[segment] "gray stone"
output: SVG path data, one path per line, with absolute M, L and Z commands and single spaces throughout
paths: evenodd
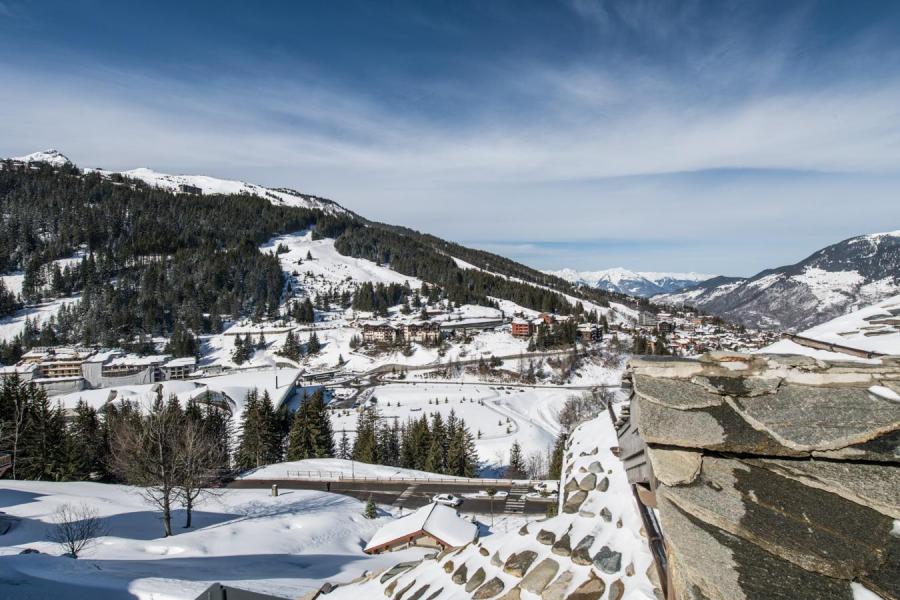
M 623 523 L 621 517 L 617 520 L 616 525 L 616 527 L 620 529 L 623 527 Z
M 489 551 L 483 546 L 479 548 L 479 553 L 483 556 L 489 556 Z
M 467 568 L 465 564 L 461 564 L 453 574 L 451 578 L 453 582 L 459 585 L 464 584 L 467 580 Z
M 408 570 L 419 563 L 419 561 L 398 563 L 386 571 L 380 578 L 380 582 L 384 583 L 388 580 Z
M 635 569 L 634 564 L 635 563 L 631 562 L 626 566 L 625 571 L 625 575 L 628 577 L 632 577 L 635 573 Z
M 569 556 L 571 553 L 571 542 L 569 533 L 565 533 L 551 546 L 551 553 L 561 556 Z
M 568 496 L 563 506 L 563 512 L 569 514 L 577 513 L 581 505 L 587 499 L 587 491 L 580 490 Z
M 812 487 L 833 493 L 854 502 L 871 508 L 896 519 L 900 519 L 900 481 L 897 467 L 884 464 L 877 464 L 819 461 L 804 461 L 773 459 L 750 459 L 743 462 L 764 468 Z
M 597 481 L 596 474 L 590 473 L 581 479 L 578 483 L 578 487 L 582 490 L 586 491 L 590 491 L 594 489 L 596 485 Z
M 841 579 L 855 579 L 861 574 L 875 571 L 884 562 L 888 549 L 896 542 L 889 537 L 894 521 L 884 514 L 838 496 L 740 461 L 706 456 L 700 478 L 691 485 L 663 489 L 665 498 L 696 518 L 756 545 L 775 555 L 806 569 Z
M 592 519 L 596 517 L 596 513 L 593 512 L 588 510 L 583 509 L 579 510 L 578 515 L 585 518 Z
M 797 451 L 834 450 L 870 441 L 900 428 L 900 413 L 897 403 L 872 394 L 864 387 L 838 387 L 788 384 L 781 385 L 775 394 L 752 398 L 735 398 L 730 403 L 740 415 L 756 427 L 770 432 L 786 446 Z
M 783 380 L 779 377 L 725 376 L 712 376 L 696 375 L 690 379 L 691 382 L 701 386 L 711 393 L 726 396 L 733 396 L 752 397 L 775 392 Z
M 465 586 L 465 590 L 468 594 L 479 587 L 485 580 L 486 574 L 483 568 L 479 567 L 468 581 Z
M 490 562 L 491 565 L 498 567 L 502 566 L 503 562 L 501 558 L 500 559 L 499 551 L 495 551 L 491 557 Z
M 609 487 L 609 481 L 608 477 L 604 476 L 598 483 L 596 487 L 597 490 L 603 492 L 607 491 Z
M 698 476 L 702 466 L 702 456 L 700 452 L 693 451 L 657 448 L 650 448 L 648 453 L 654 474 L 658 480 L 669 486 L 689 484 Z
M 579 485 L 577 480 L 573 478 L 568 480 L 564 487 L 564 491 L 569 492 L 573 492 L 579 490 Z
M 523 589 L 539 596 L 556 575 L 559 568 L 558 562 L 550 558 L 545 558 L 532 569 L 522 580 L 520 584 Z
M 594 556 L 593 563 L 598 569 L 608 574 L 615 574 L 621 569 L 621 553 L 613 550 L 607 546 L 603 546 L 598 553 Z
M 530 550 L 526 550 L 519 553 L 511 554 L 507 559 L 503 567 L 505 573 L 518 577 L 523 577 L 525 573 L 531 565 L 537 556 L 536 552 Z
M 428 596 L 427 600 L 434 600 L 440 596 L 443 591 L 444 587 L 441 587 Z
M 612 515 L 608 508 L 604 507 L 601 511 L 600 514 L 601 518 L 606 522 L 611 522 L 612 520 Z
M 556 541 L 556 536 L 554 532 L 547 530 L 541 529 L 538 533 L 536 537 L 537 541 L 542 544 L 547 545 L 551 545 Z
M 402 600 L 407 591 L 409 591 L 415 584 L 417 580 L 414 579 L 398 591 L 394 597 L 394 600 Z
M 397 586 L 398 579 L 397 581 L 395 578 L 395 580 L 391 582 L 388 586 L 385 587 L 384 591 L 384 595 L 388 597 L 392 596 Z
M 794 600 L 853 600 L 848 582 L 805 570 L 727 532 L 712 526 L 686 513 L 662 496 L 657 496 L 658 504 L 669 550 L 671 572 L 679 575 L 674 584 L 674 591 L 677 598 L 790 598 Z
M 567 600 L 600 600 L 606 589 L 606 583 L 592 572 L 589 573 L 589 578 L 577 587 L 567 598 Z
M 603 473 L 604 470 L 602 464 L 598 461 L 593 461 L 588 467 L 588 471 L 592 473 Z
M 624 583 L 620 579 L 616 579 L 610 586 L 609 596 L 608 600 L 620 600 L 624 597 L 625 588 Z
M 499 600 L 520 600 L 521 594 L 519 586 L 517 585 L 509 590 L 507 593 L 502 596 Z
M 529 534 L 528 529 L 527 523 L 518 530 L 518 534 L 521 536 L 525 536 Z
M 482 585 L 472 596 L 473 600 L 484 600 L 492 598 L 502 592 L 505 586 L 502 580 L 496 577 L 494 577 Z
M 592 561 L 590 554 L 590 549 L 595 540 L 594 536 L 588 535 L 582 538 L 571 553 L 572 562 L 579 565 L 590 565 Z
M 657 404 L 670 408 L 681 410 L 719 406 L 723 403 L 723 396 L 717 393 L 712 393 L 704 386 L 685 380 L 655 377 L 635 373 L 633 381 L 635 393 Z
M 410 596 L 408 600 L 421 600 L 431 585 L 426 584 L 417 590 L 414 594 Z
M 443 570 L 447 573 L 453 572 L 454 568 L 454 564 L 452 560 L 448 560 L 443 566 Z
M 544 590 L 541 596 L 542 600 L 557 600 L 564 597 L 565 593 L 572 581 L 573 577 L 573 573 L 570 571 L 566 571 L 561 574 L 548 586 Z

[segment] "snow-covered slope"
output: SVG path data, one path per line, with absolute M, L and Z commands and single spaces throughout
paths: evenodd
M 748 279 L 722 278 L 716 281 L 705 282 L 677 293 L 653 296 L 655 302 L 674 304 L 688 304 L 750 326 L 793 330 L 804 329 L 889 297 L 900 292 L 900 230 L 855 237 L 827 247 L 795 264 L 764 271 Z
M 73 163 L 67 157 L 57 150 L 53 149 L 36 152 L 23 156 L 17 157 L 13 157 L 12 160 L 21 162 L 34 163 L 46 163 L 58 167 Z
M 286 188 L 268 188 L 254 184 L 236 180 L 221 179 L 202 175 L 173 175 L 161 173 L 147 168 L 138 168 L 131 170 L 119 172 L 121 176 L 142 181 L 149 185 L 177 193 L 182 185 L 197 187 L 205 194 L 245 194 L 265 198 L 277 205 L 316 209 L 331 213 L 345 213 L 349 211 L 332 201 L 305 194 Z M 86 171 L 95 171 L 107 176 L 114 173 L 110 171 L 89 169 Z
M 83 482 L 6 481 L 0 490 L 0 504 L 4 513 L 20 519 L 7 534 L 0 536 L 0 599 L 41 600 L 48 598 L 87 599 L 192 600 L 214 582 L 293 599 L 320 587 L 323 580 L 346 582 L 374 569 L 382 569 L 396 561 L 420 558 L 425 550 L 415 549 L 377 556 L 364 555 L 362 547 L 389 518 L 364 519 L 362 502 L 348 497 L 312 490 L 292 490 L 273 498 L 266 489 L 225 489 L 202 499 L 194 512 L 194 527 L 183 529 L 183 511 L 176 509 L 173 520 L 174 536 L 164 538 L 158 516 L 142 498 L 139 487 Z M 64 504 L 79 505 L 85 503 L 96 509 L 108 532 L 76 560 L 62 556 L 61 549 L 48 538 L 56 509 Z M 27 548 L 42 552 L 20 555 Z
M 801 332 L 799 336 L 822 342 L 873 352 L 892 355 L 900 355 L 900 293 L 876 304 L 863 308 Z M 823 359 L 842 360 L 859 360 L 858 358 L 847 354 L 811 348 L 786 339 L 759 350 L 760 353 L 792 354 L 803 354 Z
M 556 271 L 547 271 L 548 274 L 554 275 L 573 283 L 589 286 L 634 296 L 645 297 L 674 292 L 697 284 L 714 276 L 697 273 L 637 272 L 622 268 L 611 268 L 597 271 L 576 271 L 572 269 L 564 269 Z

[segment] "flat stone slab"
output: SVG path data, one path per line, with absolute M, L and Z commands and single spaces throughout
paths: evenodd
M 809 386 L 783 383 L 775 394 L 749 398 L 734 397 L 732 404 L 741 416 L 754 427 L 768 432 L 783 445 L 798 451 L 833 450 L 867 442 L 886 434 L 900 429 L 900 404 L 869 392 L 867 388 L 848 386 Z
M 503 570 L 508 574 L 518 577 L 523 577 L 525 573 L 537 557 L 537 553 L 530 550 L 526 550 L 521 552 L 510 555 L 504 565 Z
M 688 380 L 656 377 L 635 373 L 633 377 L 634 390 L 643 397 L 655 403 L 671 408 L 680 410 L 718 406 L 722 404 L 724 400 L 722 395 L 710 392 L 708 388 Z
M 494 577 L 482 585 L 472 596 L 473 600 L 484 600 L 495 597 L 502 592 L 505 586 L 504 582 L 500 578 Z
M 469 579 L 465 586 L 465 592 L 472 592 L 482 584 L 486 578 L 486 574 L 483 568 L 479 567 L 473 574 Z
M 588 579 L 578 586 L 567 598 L 567 600 L 599 600 L 603 597 L 606 587 L 604 580 L 598 577 L 591 571 Z
M 573 579 L 573 573 L 570 571 L 566 571 L 561 574 L 548 586 L 544 590 L 541 595 L 542 600 L 557 600 L 565 597 L 565 591 L 567 590 Z
M 540 595 L 556 575 L 559 568 L 559 563 L 553 559 L 549 558 L 545 558 L 532 569 L 522 580 L 520 584 L 523 589 L 535 594 Z
M 805 569 L 841 579 L 852 579 L 882 567 L 886 561 L 889 547 L 899 545 L 900 541 L 889 534 L 894 524 L 890 517 L 837 495 L 805 485 L 798 481 L 733 459 L 723 459 L 706 456 L 701 476 L 690 486 L 662 487 L 664 497 L 696 518 L 741 538 Z
M 702 464 L 702 453 L 695 451 L 658 448 L 649 448 L 648 453 L 654 474 L 664 485 L 673 486 L 691 483 L 699 474 Z

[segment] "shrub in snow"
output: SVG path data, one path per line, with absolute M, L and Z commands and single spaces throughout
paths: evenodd
M 87 504 L 73 505 L 68 503 L 59 507 L 54 514 L 54 523 L 50 535 L 51 539 L 62 547 L 67 555 L 77 559 L 79 553 L 94 543 L 97 537 L 106 535 L 106 528 L 104 523 L 98 516 L 97 509 Z
M 375 503 L 371 496 L 370 496 L 366 502 L 365 509 L 363 514 L 365 518 L 370 519 L 374 519 L 378 516 L 377 512 L 377 508 Z

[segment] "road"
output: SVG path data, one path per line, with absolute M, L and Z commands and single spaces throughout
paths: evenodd
M 451 493 L 459 495 L 474 493 L 485 490 L 487 486 L 470 483 L 454 483 L 446 482 L 409 484 L 395 481 L 310 481 L 295 479 L 269 480 L 249 480 L 245 479 L 232 481 L 228 487 L 242 489 L 269 489 L 276 483 L 281 491 L 297 489 L 328 491 L 345 495 L 366 501 L 370 496 L 376 503 L 406 510 L 413 510 L 430 503 L 433 496 L 439 493 Z M 511 484 L 491 484 L 496 489 L 510 494 L 505 498 L 495 498 L 493 502 L 493 511 L 495 515 L 505 514 L 521 514 L 536 515 L 545 514 L 547 507 L 553 502 L 533 500 L 525 497 L 524 508 L 519 510 L 512 501 L 509 507 L 506 503 L 522 497 L 523 488 L 518 488 L 511 494 Z M 466 498 L 459 509 L 460 513 L 486 515 L 491 513 L 491 501 L 487 499 Z

